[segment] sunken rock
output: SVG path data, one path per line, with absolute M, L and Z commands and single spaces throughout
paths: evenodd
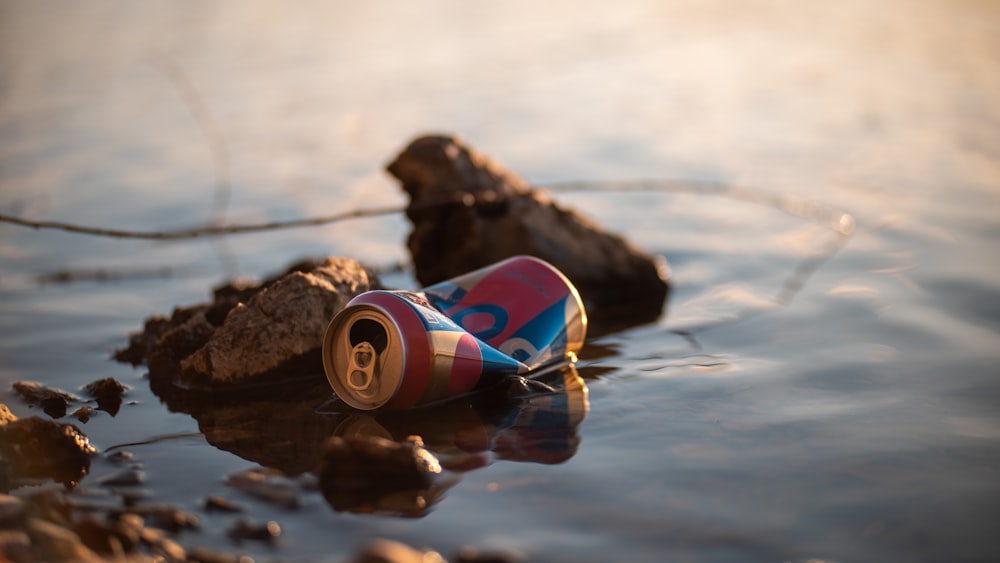
M 641 251 L 619 236 L 607 232 L 574 211 L 561 207 L 517 175 L 466 145 L 455 136 L 424 136 L 413 141 L 387 168 L 400 182 L 410 197 L 407 214 L 413 225 L 408 241 L 417 279 L 424 285 L 430 285 L 519 254 L 533 255 L 549 262 L 564 273 L 578 289 L 591 316 L 634 314 L 651 318 L 635 320 L 641 322 L 655 319 L 660 313 L 668 291 L 666 262 Z
M 401 516 L 420 516 L 441 497 L 442 491 L 436 482 L 443 469 L 437 457 L 424 447 L 420 438 L 416 437 L 399 442 L 375 436 L 355 436 L 347 437 L 333 436 L 323 444 L 323 457 L 317 471 L 320 489 L 328 503 L 335 510 L 362 513 L 380 513 Z
M 216 329 L 202 346 L 189 356 L 180 361 L 180 381 L 185 384 L 230 385 L 263 379 L 285 364 L 319 350 L 325 329 L 330 320 L 353 296 L 378 286 L 375 277 L 356 261 L 342 258 L 330 258 L 311 271 L 293 271 L 255 294 L 245 303 L 238 303 L 229 312 L 221 326 Z

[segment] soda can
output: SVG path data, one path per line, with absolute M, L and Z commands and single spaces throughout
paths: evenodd
M 402 409 L 429 404 L 497 383 L 501 378 L 526 374 L 550 364 L 575 360 L 575 352 L 582 348 L 588 320 L 578 292 L 563 274 L 546 262 L 532 257 L 518 256 L 429 287 L 420 292 L 379 290 L 366 292 L 352 299 L 332 320 L 325 333 L 322 350 L 325 374 L 338 397 L 349 405 L 366 411 L 379 408 Z

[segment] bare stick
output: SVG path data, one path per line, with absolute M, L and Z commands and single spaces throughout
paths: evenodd
M 395 214 L 402 212 L 405 208 L 398 206 L 359 209 L 323 216 L 253 224 L 214 225 L 197 228 L 168 231 L 133 231 L 129 230 L 97 228 L 55 221 L 32 221 L 0 213 L 0 221 L 21 226 L 37 229 L 50 229 L 82 234 L 115 238 L 166 240 L 173 240 L 225 235 L 251 233 L 284 229 L 317 226 L 345 220 Z
M 826 227 L 843 236 L 851 236 L 855 223 L 851 215 L 827 206 L 793 197 L 721 184 L 662 180 L 613 182 L 579 182 L 553 183 L 542 187 L 554 192 L 604 192 L 647 191 L 704 195 L 714 195 L 770 207 Z M 171 240 L 249 233 L 324 225 L 345 220 L 375 217 L 401 213 L 407 209 L 403 205 L 356 209 L 330 215 L 254 224 L 215 225 L 172 231 L 137 231 L 98 228 L 53 221 L 33 221 L 0 213 L 0 223 L 8 223 L 36 229 L 51 229 L 89 235 L 116 238 Z M 462 193 L 442 200 L 430 202 L 422 207 L 460 203 L 467 205 L 477 205 L 480 199 L 489 200 L 489 194 Z

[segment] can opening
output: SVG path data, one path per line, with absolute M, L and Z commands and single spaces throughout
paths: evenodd
M 388 335 L 384 327 L 375 320 L 362 318 L 358 320 L 351 326 L 349 338 L 352 346 L 354 347 L 363 342 L 368 342 L 374 350 L 376 354 L 382 353 L 386 348 L 388 341 Z
M 386 349 L 388 342 L 388 334 L 384 327 L 376 321 L 369 319 L 360 319 L 351 326 L 349 337 L 352 348 L 350 359 L 349 373 L 346 382 L 347 386 L 356 391 L 370 394 L 376 391 L 378 386 L 375 379 L 375 371 L 379 354 Z

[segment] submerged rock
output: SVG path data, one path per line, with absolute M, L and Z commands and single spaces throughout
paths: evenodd
M 44 386 L 38 383 L 26 381 L 18 381 L 13 383 L 13 388 L 27 404 L 41 407 L 45 413 L 54 418 L 60 418 L 66 415 L 69 405 L 81 401 L 79 397 L 61 390 Z
M 542 192 L 531 188 L 525 180 L 452 136 L 424 136 L 413 141 L 386 169 L 400 181 L 410 198 L 407 214 L 413 225 L 408 241 L 417 279 L 424 285 L 430 285 L 519 254 L 533 255 L 550 262 L 570 279 L 580 292 L 592 321 L 614 323 L 634 323 L 652 321 L 660 315 L 668 290 L 666 261 L 640 250 L 618 235 L 609 233 L 574 211 L 560 206 Z
M 365 513 L 386 513 L 403 516 L 421 516 L 442 493 L 435 480 L 443 470 L 438 458 L 424 447 L 421 440 L 416 437 L 399 442 L 375 436 L 355 436 L 347 437 L 333 436 L 323 446 L 323 457 L 317 472 L 320 488 L 327 501 L 335 510 Z

